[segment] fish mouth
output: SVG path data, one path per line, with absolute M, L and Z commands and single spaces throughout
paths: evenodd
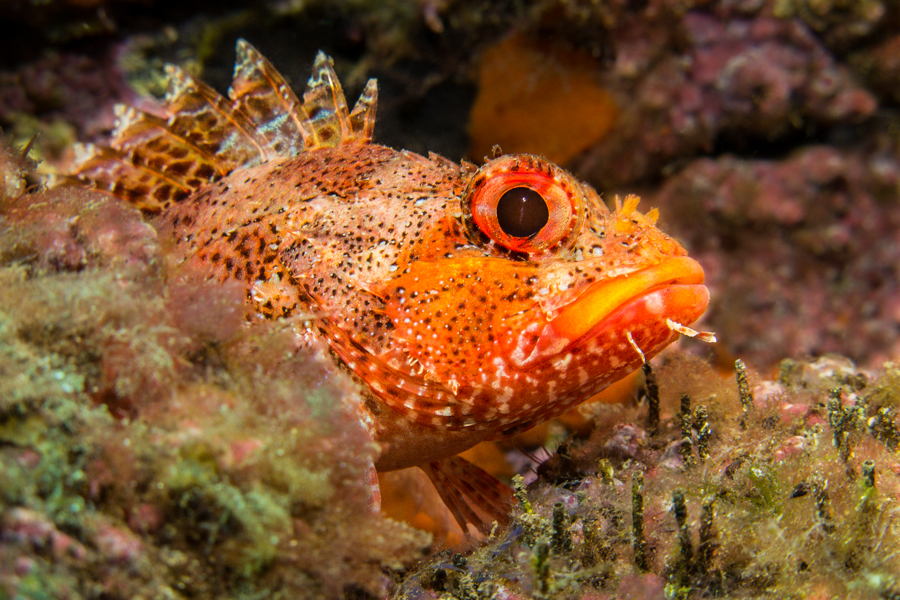
M 647 318 L 664 322 L 668 319 L 685 326 L 697 319 L 705 310 L 709 300 L 708 290 L 704 284 L 704 272 L 699 262 L 687 257 L 676 257 L 659 264 L 639 270 L 617 278 L 595 282 L 575 299 L 561 308 L 555 317 L 543 325 L 540 332 L 531 331 L 531 344 L 520 344 L 509 358 L 520 367 L 531 366 L 564 351 L 568 347 L 598 333 L 613 316 L 644 299 Z

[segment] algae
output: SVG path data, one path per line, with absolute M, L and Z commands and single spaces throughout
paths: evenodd
M 279 325 L 243 326 L 243 296 L 217 288 L 215 301 L 208 301 L 207 288 L 165 264 L 154 232 L 139 213 L 103 196 L 66 188 L 4 198 L 0 227 L 0 363 L 0 597 L 108 598 L 343 597 L 351 590 L 362 597 L 383 594 L 392 574 L 422 557 L 429 536 L 371 513 L 367 476 L 374 450 L 354 412 L 358 389 L 315 352 L 298 347 Z
M 587 440 L 570 440 L 564 449 L 572 467 L 564 482 L 540 476 L 526 489 L 521 482 L 515 486 L 519 505 L 512 528 L 495 532 L 487 544 L 472 551 L 451 573 L 442 556 L 422 565 L 400 585 L 393 598 L 439 597 L 450 598 L 531 597 L 576 598 L 771 598 L 800 597 L 895 598 L 900 591 L 900 521 L 898 457 L 878 431 L 872 416 L 896 400 L 893 365 L 874 372 L 862 371 L 841 357 L 796 362 L 789 371 L 782 370 L 780 385 L 766 380 L 744 368 L 730 381 L 724 380 L 700 359 L 675 355 L 654 374 L 662 399 L 660 431 L 631 456 L 606 456 L 602 426 Z M 682 411 L 677 409 L 684 395 L 701 398 L 716 397 L 716 406 L 707 419 L 709 457 L 699 462 L 682 460 Z M 841 414 L 857 415 L 851 448 L 835 443 L 834 431 L 848 426 L 828 418 L 828 401 L 839 401 Z M 693 446 L 700 445 L 700 424 L 695 421 L 688 441 Z M 640 420 L 647 407 L 638 407 L 625 419 Z M 835 397 L 836 385 L 854 391 Z M 610 410 L 610 419 L 624 418 Z

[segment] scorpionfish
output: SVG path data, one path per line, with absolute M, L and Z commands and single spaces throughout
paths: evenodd
M 108 146 L 85 146 L 69 180 L 112 194 L 142 209 L 171 243 L 174 260 L 194 266 L 211 279 L 243 283 L 252 319 L 293 319 L 298 344 L 318 347 L 361 385 L 360 418 L 381 450 L 373 466 L 380 471 L 420 465 L 429 475 L 458 521 L 478 525 L 502 516 L 510 497 L 507 487 L 456 455 L 480 442 L 510 436 L 563 413 L 640 367 L 702 315 L 709 299 L 701 266 L 678 243 L 655 227 L 657 212 L 639 213 L 637 196 L 628 196 L 610 211 L 594 190 L 554 164 L 534 155 L 500 155 L 479 166 L 380 146 L 371 142 L 377 102 L 377 82 L 370 80 L 352 110 L 348 107 L 331 59 L 320 52 L 301 101 L 269 62 L 242 39 L 228 99 L 173 65 L 163 116 L 119 106 L 117 125 Z

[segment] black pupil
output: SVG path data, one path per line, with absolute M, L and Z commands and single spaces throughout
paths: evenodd
M 531 237 L 538 233 L 547 223 L 549 219 L 549 211 L 546 203 L 540 194 L 527 187 L 518 187 L 506 191 L 499 200 L 497 207 L 497 215 L 498 223 L 502 231 L 511 237 Z

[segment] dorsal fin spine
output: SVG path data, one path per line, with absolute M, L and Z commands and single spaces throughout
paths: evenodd
M 108 146 L 86 146 L 70 177 L 55 177 L 56 182 L 80 181 L 100 190 L 114 194 L 146 210 L 156 212 L 189 196 L 193 191 L 238 169 L 251 167 L 266 160 L 290 157 L 305 151 L 342 144 L 365 143 L 371 140 L 377 103 L 377 86 L 374 79 L 369 81 L 352 111 L 348 107 L 341 85 L 334 71 L 332 59 L 320 51 L 316 57 L 313 72 L 301 102 L 274 67 L 245 40 L 237 42 L 238 59 L 228 100 L 175 65 L 166 65 L 170 83 L 165 98 L 165 118 L 128 107 L 117 107 L 117 124 Z
M 299 151 L 298 137 L 302 138 L 302 129 L 301 120 L 297 115 L 301 103 L 279 73 L 266 58 L 244 39 L 238 39 L 236 46 L 236 60 L 232 84 L 227 93 L 232 102 L 232 110 L 240 113 L 246 117 L 263 148 L 267 158 L 296 155 Z M 263 105 L 270 104 L 269 110 L 275 114 L 274 118 L 255 110 L 250 101 L 256 99 L 259 91 L 263 93 Z M 279 131 L 289 119 L 292 125 L 283 135 L 279 135 Z M 288 141 L 287 149 L 278 149 L 278 141 Z M 269 138 L 274 133 L 274 139 Z M 281 110 L 276 109 L 280 104 Z M 258 85 L 263 82 L 267 85 Z
M 296 142 L 291 144 L 291 150 L 289 154 L 293 156 L 300 153 L 307 145 L 306 140 L 312 136 L 313 132 L 309 126 L 308 117 L 302 103 L 294 92 L 281 75 L 264 56 L 246 41 L 247 40 L 238 40 L 238 55 L 240 56 L 242 50 L 252 57 L 264 66 L 263 74 L 267 79 L 284 106 L 284 114 L 292 120 L 300 136 L 299 142 L 303 142 L 300 148 Z M 323 54 L 320 49 L 319 54 Z
M 166 106 L 169 111 L 169 117 L 167 121 L 171 127 L 177 117 L 184 113 L 172 109 L 179 97 L 183 96 L 185 90 L 194 91 L 206 101 L 207 105 L 225 120 L 231 124 L 233 129 L 230 138 L 238 135 L 255 147 L 260 161 L 265 155 L 263 148 L 255 138 L 245 124 L 241 122 L 235 113 L 233 106 L 228 104 L 227 100 L 206 84 L 192 77 L 177 65 L 167 64 L 166 71 L 169 76 L 169 90 L 166 95 Z M 250 165 L 242 164 L 235 168 L 245 167 Z M 236 145 L 232 142 L 228 148 L 232 148 Z M 178 89 L 174 86 L 182 84 Z M 217 156 L 222 152 L 217 152 Z
M 349 119 L 351 127 L 359 141 L 366 142 L 370 141 L 373 137 L 375 118 L 375 112 L 377 105 L 377 82 L 374 78 L 368 80 L 364 89 L 349 115 Z
M 341 84 L 334 71 L 333 60 L 320 50 L 317 54 L 314 65 L 314 72 L 319 80 L 316 85 L 325 85 L 327 91 L 331 94 L 334 111 L 340 125 L 341 133 L 340 139 L 348 139 L 353 136 L 349 121 L 349 111 Z M 307 86 L 312 88 L 314 84 L 312 76 Z M 325 81 L 321 81 L 323 73 Z

